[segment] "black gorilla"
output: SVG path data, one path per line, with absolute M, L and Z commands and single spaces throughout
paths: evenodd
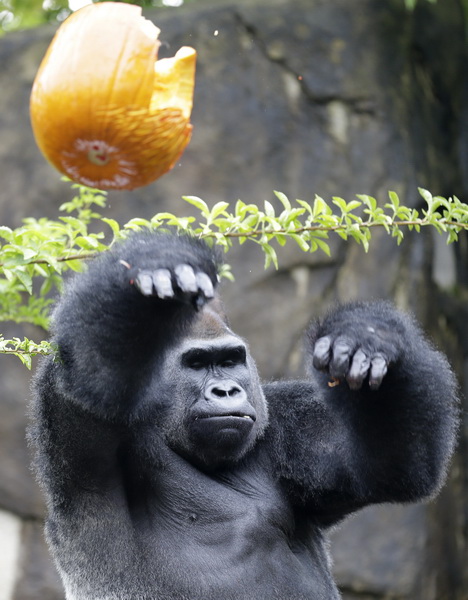
M 246 344 L 229 329 L 215 294 L 218 258 L 206 245 L 185 235 L 140 233 L 94 261 L 86 274 L 76 276 L 54 313 L 54 330 L 60 358 L 44 362 L 37 377 L 32 436 L 37 449 L 36 468 L 48 500 L 47 537 L 70 600 L 335 600 L 340 597 L 331 576 L 324 535 L 328 527 L 369 503 L 414 501 L 435 493 L 442 483 L 454 443 L 458 413 L 455 380 L 444 357 L 431 347 L 414 323 L 385 303 L 361 303 L 343 307 L 312 327 L 308 338 L 313 366 L 310 381 L 273 383 L 262 386 Z

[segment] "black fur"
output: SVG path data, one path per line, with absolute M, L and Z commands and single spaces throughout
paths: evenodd
M 339 596 L 331 576 L 324 535 L 327 527 L 369 503 L 414 501 L 433 495 L 441 487 L 455 441 L 458 415 L 455 380 L 445 358 L 426 341 L 415 323 L 386 303 L 364 303 L 341 307 L 310 329 L 308 340 L 313 367 L 309 381 L 261 384 L 246 344 L 230 331 L 213 296 L 218 258 L 206 245 L 191 238 L 165 234 L 139 234 L 98 259 L 68 287 L 54 315 L 54 338 L 59 348 L 60 359 L 44 361 L 35 381 L 34 423 L 31 434 L 37 450 L 36 469 L 48 501 L 47 537 L 70 600 L 336 600 Z M 162 299 L 156 272 L 171 282 L 170 297 Z M 178 265 L 189 265 L 188 275 L 178 279 Z

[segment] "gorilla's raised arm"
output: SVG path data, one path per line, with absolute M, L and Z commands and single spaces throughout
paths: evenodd
M 177 236 L 169 234 L 139 233 L 93 261 L 87 273 L 78 276 L 67 289 L 54 314 L 53 321 L 54 340 L 58 346 L 63 390 L 95 413 L 108 417 L 115 416 L 136 404 L 149 379 L 159 367 L 165 351 L 179 341 L 202 305 L 212 298 L 217 281 L 217 254 L 205 244 L 187 236 Z
M 434 493 L 443 481 L 448 461 L 454 449 L 458 419 L 457 384 L 446 358 L 432 347 L 413 320 L 384 301 L 343 306 L 312 326 L 309 336 L 312 383 L 286 383 L 267 386 L 266 393 L 272 411 L 272 446 L 277 452 L 280 473 L 300 501 L 310 505 L 316 514 L 333 520 L 359 507 L 372 502 L 416 500 Z M 288 439 L 287 445 L 281 443 L 280 439 Z
M 217 279 L 217 255 L 207 245 L 189 237 L 169 234 L 139 233 L 94 260 L 86 273 L 76 276 L 68 286 L 57 306 L 53 318 L 53 339 L 58 347 L 58 358 L 43 360 L 35 379 L 36 400 L 33 405 L 34 425 L 29 430 L 36 447 L 36 470 L 49 498 L 53 498 L 53 505 L 71 504 L 83 507 L 79 499 L 83 492 L 122 494 L 122 468 L 120 456 L 128 454 L 127 448 L 131 435 L 129 426 L 145 396 L 160 407 L 164 400 L 156 395 L 150 386 L 156 380 L 167 350 L 179 341 L 202 305 L 213 297 Z

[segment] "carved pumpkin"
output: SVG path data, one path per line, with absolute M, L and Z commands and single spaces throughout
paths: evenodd
M 41 64 L 32 89 L 30 108 L 33 131 L 38 145 L 45 157 L 60 171 L 76 182 L 101 189 L 131 189 L 150 183 L 171 169 L 190 140 L 192 127 L 189 121 L 192 106 L 196 53 L 192 48 L 182 47 L 174 57 L 157 61 L 159 28 L 141 16 L 141 7 L 121 3 L 105 2 L 86 6 L 70 16 L 59 28 Z

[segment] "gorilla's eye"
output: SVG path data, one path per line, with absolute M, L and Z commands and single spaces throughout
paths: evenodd
M 190 361 L 186 366 L 191 369 L 196 370 L 200 370 L 204 368 L 205 368 L 205 364 L 201 361 L 193 360 L 194 361 Z
M 238 346 L 240 347 L 230 348 L 226 351 L 221 353 L 217 364 L 223 368 L 232 368 L 239 365 L 244 365 L 246 361 L 246 352 L 244 347 Z
M 220 366 L 224 368 L 228 368 L 236 366 L 237 362 L 231 359 L 229 359 L 222 361 L 220 364 Z
M 201 370 L 207 367 L 207 364 L 209 364 L 210 360 L 209 354 L 205 350 L 201 349 L 191 349 L 182 356 L 182 362 L 183 366 L 189 369 L 196 370 Z

